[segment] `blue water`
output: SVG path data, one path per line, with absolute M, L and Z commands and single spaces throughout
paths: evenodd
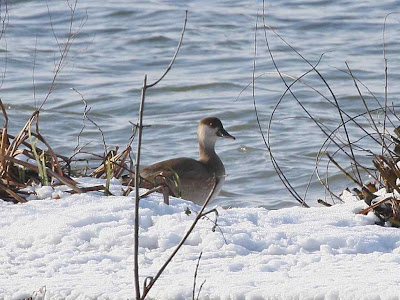
M 57 153 L 71 156 L 77 144 L 77 136 L 83 125 L 82 116 L 84 105 L 77 90 L 91 107 L 89 115 L 102 129 L 108 146 L 125 146 L 131 134 L 131 122 L 136 122 L 142 82 L 146 73 L 152 82 L 162 74 L 174 53 L 182 28 L 186 8 L 188 12 L 188 21 L 182 48 L 172 69 L 160 84 L 147 92 L 144 123 L 152 126 L 145 129 L 142 162 L 146 164 L 177 156 L 197 157 L 196 125 L 204 116 L 218 116 L 236 141 L 222 141 L 217 146 L 217 151 L 224 162 L 228 176 L 218 202 L 226 206 L 261 206 L 276 208 L 297 205 L 274 171 L 256 121 L 251 87 L 240 93 L 252 81 L 256 22 L 258 18 L 256 71 L 255 98 L 262 127 L 265 134 L 273 108 L 286 88 L 277 74 L 267 48 L 262 22 L 263 3 L 259 1 L 104 1 L 100 2 L 90 0 L 77 2 L 71 34 L 79 31 L 71 47 L 55 86 L 41 113 L 41 130 Z M 382 50 L 382 32 L 385 15 L 398 9 L 397 1 L 265 1 L 265 21 L 313 65 L 325 53 L 318 67 L 344 109 L 352 116 L 365 111 L 351 78 L 336 68 L 346 70 L 346 61 L 355 75 L 362 80 L 380 101 L 384 101 L 384 64 Z M 70 9 L 67 1 L 45 1 L 13 1 L 9 6 L 7 26 L 0 42 L 0 71 L 5 75 L 0 94 L 8 109 L 11 133 L 15 133 L 26 121 L 34 109 L 45 99 L 70 28 Z M 270 133 L 272 150 L 285 175 L 303 197 L 315 165 L 316 155 L 325 138 L 320 129 L 310 120 L 291 96 L 287 95 L 274 116 Z M 389 101 L 395 104 L 400 94 L 399 77 L 399 15 L 391 15 L 388 19 L 386 35 L 389 82 Z M 321 96 L 302 84 L 296 84 L 293 91 L 314 117 L 332 130 L 341 122 L 336 109 Z M 297 77 L 312 68 L 268 29 L 267 38 L 281 73 Z M 87 122 L 79 145 L 87 144 L 86 151 L 101 154 L 103 149 L 101 137 L 96 127 Z M 332 166 L 329 172 L 331 188 L 336 192 L 354 185 Z M 325 196 L 324 188 L 313 177 L 306 201 L 312 205 Z M 314 72 L 303 80 L 330 98 L 330 93 L 320 78 Z M 338 161 L 351 172 L 350 160 L 337 156 Z M 360 130 L 350 127 L 354 140 L 362 134 Z M 371 96 L 363 89 L 372 108 L 377 106 Z M 366 140 L 363 146 L 374 148 L 375 144 Z M 321 176 L 325 178 L 325 167 L 321 167 Z M 359 158 L 369 164 L 370 157 Z M 368 121 L 359 119 L 367 127 Z M 1 15 L 5 14 L 3 1 Z

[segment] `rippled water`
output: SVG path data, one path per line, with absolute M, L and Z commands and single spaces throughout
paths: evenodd
M 148 91 L 145 110 L 145 124 L 152 126 L 145 129 L 142 162 L 146 164 L 176 156 L 197 157 L 196 124 L 203 116 L 219 116 L 226 128 L 238 140 L 220 142 L 216 148 L 226 166 L 228 177 L 219 199 L 221 204 L 229 206 L 261 206 L 275 208 L 297 205 L 275 174 L 256 122 L 251 87 L 240 93 L 251 82 L 253 74 L 254 38 L 257 15 L 262 13 L 262 2 L 250 1 L 91 1 L 78 1 L 73 27 L 74 32 L 84 19 L 83 25 L 71 48 L 67 62 L 56 82 L 57 88 L 44 106 L 41 116 L 41 130 L 58 153 L 70 155 L 77 144 L 77 135 L 82 127 L 82 114 L 84 107 L 81 97 L 73 88 L 81 93 L 91 107 L 90 116 L 104 131 L 107 144 L 125 146 L 132 132 L 129 121 L 136 122 L 141 86 L 145 73 L 152 82 L 164 71 L 174 52 L 181 33 L 185 10 L 189 11 L 187 28 L 181 50 L 172 70 L 160 84 Z M 382 32 L 385 15 L 398 9 L 397 1 L 283 1 L 265 2 L 265 21 L 314 65 L 325 52 L 318 69 L 322 73 L 344 108 L 353 115 L 362 112 L 363 108 L 351 78 L 335 68 L 346 69 L 346 61 L 353 71 L 382 101 L 384 89 L 384 68 L 382 52 Z M 45 97 L 53 77 L 53 71 L 60 54 L 55 35 L 62 46 L 67 37 L 70 24 L 70 12 L 66 1 L 41 1 L 13 1 L 9 6 L 9 23 L 0 45 L 0 67 L 5 76 L 1 89 L 1 98 L 8 108 L 13 134 L 25 122 L 35 108 Z M 315 156 L 325 137 L 305 115 L 291 97 L 286 97 L 274 118 L 271 133 L 273 150 L 282 168 L 294 186 L 303 194 L 315 164 Z M 256 81 L 255 96 L 264 133 L 272 110 L 285 89 L 275 70 L 268 53 L 260 16 L 258 20 L 256 77 L 265 74 Z M 398 69 L 399 30 L 398 15 L 391 15 L 388 21 L 387 37 L 389 70 L 389 100 L 396 103 L 400 92 Z M 315 117 L 325 125 L 333 128 L 340 123 L 335 108 L 314 92 L 300 84 L 294 89 L 298 97 Z M 311 67 L 268 30 L 269 43 L 281 72 L 298 77 Z M 102 143 L 97 129 L 88 123 L 81 144 L 91 141 L 87 150 L 101 153 Z M 338 172 L 332 171 L 332 185 L 337 191 L 351 184 Z M 324 197 L 323 190 L 314 179 L 307 199 L 312 204 L 318 198 Z M 315 73 L 307 77 L 307 82 L 328 96 L 327 89 Z

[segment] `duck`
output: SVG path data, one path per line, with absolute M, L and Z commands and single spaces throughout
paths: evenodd
M 164 197 L 164 202 L 168 203 L 168 196 L 172 196 L 191 201 L 199 205 L 203 205 L 211 193 L 213 188 L 214 190 L 208 203 L 212 202 L 221 190 L 225 180 L 226 175 L 224 165 L 220 158 L 215 151 L 215 145 L 218 139 L 225 138 L 235 140 L 235 137 L 228 133 L 224 128 L 220 119 L 216 117 L 208 117 L 201 119 L 197 127 L 197 135 L 199 147 L 199 160 L 185 157 L 180 157 L 162 161 L 148 166 L 141 169 L 140 174 L 141 180 L 140 187 L 148 189 L 154 189 L 161 186 Z M 214 189 L 215 181 L 217 183 Z

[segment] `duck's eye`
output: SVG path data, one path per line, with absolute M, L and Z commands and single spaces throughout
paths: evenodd
M 209 126 L 213 126 L 213 123 L 211 122 L 210 121 Z

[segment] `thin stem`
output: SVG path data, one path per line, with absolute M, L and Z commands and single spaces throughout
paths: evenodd
M 136 299 L 140 299 L 139 273 L 138 253 L 139 245 L 139 203 L 140 199 L 139 190 L 140 181 L 139 172 L 140 159 L 141 149 L 142 133 L 143 125 L 143 115 L 145 96 L 146 91 L 147 87 L 147 75 L 145 75 L 142 89 L 140 106 L 139 111 L 139 118 L 137 130 L 137 135 L 138 139 L 137 146 L 137 151 L 135 169 L 135 208 L 134 241 L 134 275 L 136 295 Z
M 150 84 L 147 84 L 147 75 L 145 75 L 141 96 L 141 99 L 139 111 L 139 119 L 136 128 L 136 134 L 138 138 L 135 169 L 135 211 L 134 215 L 135 219 L 134 224 L 134 270 L 134 281 L 136 296 L 137 300 L 145 298 L 148 292 L 159 276 L 161 275 L 165 268 L 172 259 L 176 252 L 172 254 L 170 258 L 160 270 L 154 278 L 151 278 L 150 282 L 147 285 L 148 278 L 145 280 L 142 298 L 140 294 L 139 277 L 138 248 L 139 250 L 139 203 L 140 199 L 139 190 L 140 182 L 141 178 L 139 172 L 143 125 L 143 114 L 146 90 L 158 84 L 167 74 L 171 69 L 179 52 L 183 39 L 186 28 L 188 11 L 186 9 L 184 23 L 180 39 L 174 55 L 165 71 L 158 80 Z M 214 185 L 214 187 L 212 191 L 216 190 Z M 178 251 L 180 247 L 175 250 Z
M 150 282 L 146 285 L 145 286 L 142 297 L 141 299 L 145 299 L 146 296 L 154 284 L 161 275 L 165 269 L 172 260 L 176 254 L 180 249 L 183 245 L 195 227 L 197 223 L 203 216 L 203 212 L 205 208 L 210 201 L 214 193 L 219 181 L 219 178 L 215 178 L 215 181 L 213 187 L 210 192 L 207 198 L 198 214 L 192 224 L 183 237 L 172 253 L 164 264 L 159 270 L 155 277 L 150 279 Z
M 158 80 L 157 80 L 151 84 L 147 85 L 147 88 L 153 87 L 154 86 L 160 82 L 167 74 L 171 69 L 179 52 L 183 39 L 186 28 L 188 11 L 186 9 L 185 13 L 185 17 L 184 24 L 179 42 L 174 55 L 170 63 L 165 71 Z
M 194 275 L 193 286 L 192 296 L 192 300 L 195 300 L 195 296 L 196 284 L 198 271 L 200 262 L 203 252 L 200 252 L 197 263 Z

